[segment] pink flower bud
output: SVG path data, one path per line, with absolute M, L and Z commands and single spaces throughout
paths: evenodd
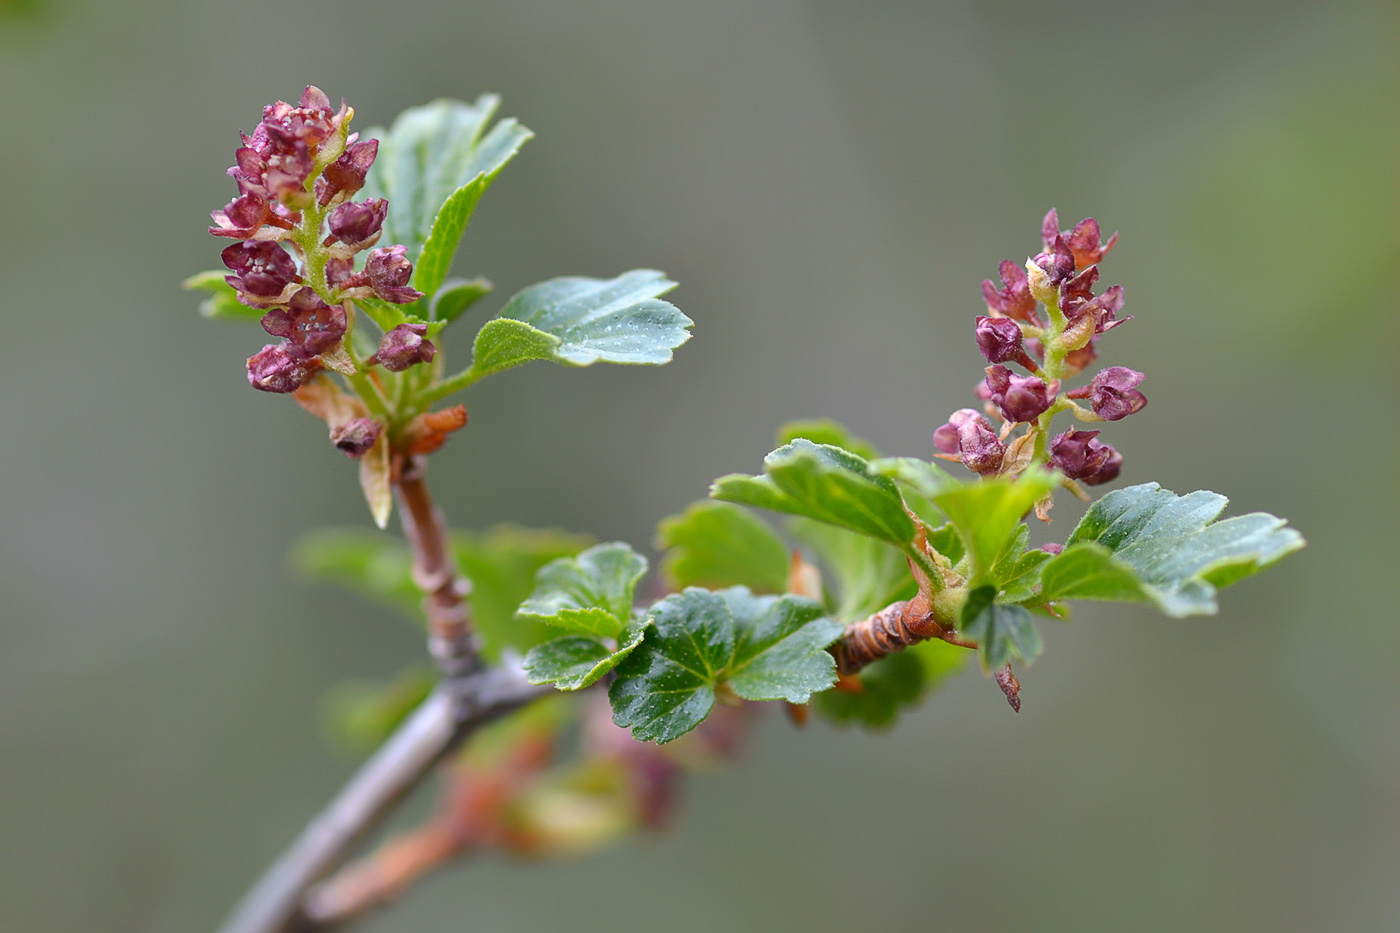
M 1116 421 L 1141 410 L 1147 403 L 1147 398 L 1135 388 L 1143 380 L 1144 374 L 1125 367 L 1117 366 L 1106 368 L 1094 376 L 1090 383 L 1088 396 L 1095 413 L 1107 421 Z
M 387 369 L 397 372 L 405 370 L 415 364 L 429 362 L 434 358 L 436 351 L 434 344 L 425 338 L 427 331 L 427 324 L 403 324 L 395 327 L 384 335 L 374 359 Z
M 253 387 L 262 391 L 284 394 L 294 392 L 310 379 L 320 367 L 319 361 L 296 358 L 288 354 L 286 345 L 269 345 L 247 360 L 248 381 Z
M 1033 320 L 1036 302 L 1030 291 L 1025 270 L 1013 262 L 1004 259 L 998 267 L 1004 287 L 998 290 L 990 280 L 984 280 L 981 287 L 984 297 L 989 308 L 1010 318 L 1029 321 Z
M 288 309 L 275 308 L 262 317 L 262 326 L 270 335 L 288 338 L 289 344 L 284 350 L 289 356 L 303 359 L 318 356 L 333 349 L 340 342 L 347 330 L 347 318 L 343 307 L 326 305 L 311 288 L 303 287 L 292 296 Z
M 369 418 L 363 417 L 350 420 L 331 433 L 331 441 L 333 445 L 353 459 L 360 459 L 373 447 L 383 430 L 382 424 Z
M 353 249 L 362 249 L 371 244 L 379 237 L 387 212 L 388 202 L 383 199 L 370 199 L 362 202 L 345 202 L 336 207 L 331 213 L 328 221 L 330 232 L 329 242 L 339 241 Z
M 413 265 L 406 257 L 406 246 L 396 245 L 391 247 L 376 249 L 370 252 L 363 273 L 375 295 L 385 301 L 401 304 L 409 303 L 423 297 L 423 293 L 407 286 L 413 274 Z
M 235 273 L 226 277 L 225 281 L 240 293 L 240 299 L 254 307 L 264 307 L 279 300 L 288 285 L 301 281 L 294 258 L 275 242 L 246 240 L 226 247 L 221 253 L 222 262 Z

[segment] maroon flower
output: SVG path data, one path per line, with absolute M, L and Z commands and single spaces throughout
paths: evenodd
M 354 278 L 355 274 L 353 258 L 346 257 L 342 258 L 331 257 L 327 262 L 325 269 L 325 275 L 329 287 L 333 290 L 349 287 L 350 280 Z
M 987 368 L 986 384 L 990 392 L 990 399 L 1008 422 L 1032 422 L 1046 411 L 1055 400 L 1056 390 L 1046 385 L 1044 381 L 1035 377 L 1019 377 L 1003 366 L 995 365 Z
M 1023 345 L 1022 332 L 1016 321 L 1009 318 L 995 318 L 979 315 L 976 320 L 976 337 L 980 352 L 992 363 L 1014 361 L 1032 371 L 1036 368 L 1036 364 L 1028 355 Z
M 389 370 L 397 372 L 405 370 L 415 364 L 429 362 L 434 358 L 436 351 L 434 344 L 425 338 L 427 331 L 427 324 L 402 324 L 395 327 L 385 334 L 376 353 L 369 362 L 377 362 Z
M 267 200 L 261 195 L 250 193 L 243 195 L 231 202 L 222 209 L 210 212 L 215 224 L 208 229 L 211 234 L 238 239 L 246 239 L 255 235 L 263 225 L 271 222 L 281 227 L 286 222 L 272 212 Z
M 287 338 L 290 342 L 284 351 L 291 357 L 303 359 L 318 356 L 334 348 L 342 340 L 347 328 L 347 317 L 341 306 L 327 306 L 311 288 L 302 287 L 292 297 L 288 309 L 272 309 L 262 319 L 262 326 L 271 335 Z
M 974 472 L 983 475 L 994 474 L 1001 468 L 1006 449 L 995 433 L 991 431 L 984 420 L 967 419 L 958 427 L 959 449 L 962 463 Z
M 942 452 L 948 454 L 957 454 L 960 448 L 959 433 L 959 427 L 967 421 L 972 420 L 980 421 L 984 426 L 990 427 L 984 416 L 978 411 L 971 409 L 960 409 L 951 415 L 948 422 L 936 429 L 933 434 L 933 443 Z
M 1046 250 L 1033 258 L 1033 262 L 1046 273 L 1048 284 L 1057 287 L 1072 277 L 1075 272 L 1074 258 L 1064 237 L 1057 236 L 1053 243 Z
M 1037 302 L 1031 294 L 1025 270 L 1013 262 L 1004 259 L 998 267 L 1004 287 L 998 290 L 992 281 L 984 280 L 981 286 L 984 297 L 989 308 L 1010 318 L 1032 321 Z
M 294 258 L 276 242 L 247 240 L 227 246 L 221 253 L 222 262 L 235 273 L 225 278 L 226 282 L 237 290 L 241 301 L 254 307 L 263 307 L 280 302 L 285 289 L 290 285 L 301 281 Z
M 332 444 L 353 459 L 360 459 L 373 447 L 383 430 L 382 424 L 369 418 L 361 417 L 349 421 L 334 430 L 331 435 Z
M 1098 263 L 1116 244 L 1118 236 L 1116 231 L 1105 243 L 1100 241 L 1100 227 L 1094 218 L 1086 218 L 1077 224 L 1069 234 L 1068 243 L 1078 269 L 1085 269 Z
M 330 235 L 327 239 L 327 244 L 339 241 L 354 251 L 364 249 L 378 239 L 387 213 L 388 202 L 383 199 L 370 199 L 362 202 L 345 202 L 336 207 L 330 214 L 329 221 Z
M 367 174 L 377 155 L 378 141 L 373 139 L 356 143 L 357 134 L 351 134 L 345 151 L 337 160 L 326 167 L 315 188 L 319 205 L 325 206 L 339 194 L 343 192 L 352 195 L 363 187 Z
M 1050 555 L 1057 555 L 1063 552 L 1064 548 L 1062 544 L 1050 542 L 1043 544 L 1038 549 Z
M 1096 414 L 1107 421 L 1116 421 L 1141 410 L 1147 403 L 1147 398 L 1135 388 L 1143 381 L 1144 374 L 1125 367 L 1117 366 L 1106 368 L 1095 375 L 1087 388 L 1087 395 Z
M 402 304 L 409 303 L 423 297 L 423 293 L 407 286 L 413 274 L 413 265 L 406 257 L 406 246 L 397 245 L 392 247 L 376 249 L 370 252 L 363 273 L 375 295 L 388 302 Z
M 312 359 L 308 360 L 290 355 L 285 344 L 268 346 L 247 360 L 248 382 L 256 389 L 276 393 L 292 393 L 308 381 L 320 367 L 319 361 Z
M 1096 439 L 1100 432 L 1070 430 L 1055 437 L 1050 444 L 1049 465 L 1062 471 L 1068 478 L 1082 481 L 1091 486 L 1116 478 L 1121 468 L 1122 458 L 1111 446 L 1100 443 Z

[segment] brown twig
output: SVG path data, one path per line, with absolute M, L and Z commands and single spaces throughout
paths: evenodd
M 434 505 L 423 477 L 423 464 L 420 458 L 409 458 L 404 461 L 395 487 L 400 504 L 404 531 L 414 554 L 413 578 L 424 594 L 423 606 L 428 622 L 430 652 L 445 676 L 452 677 L 466 673 L 480 666 L 480 657 L 471 628 L 469 607 L 466 599 L 470 591 L 469 583 L 460 577 L 450 550 L 446 526 L 441 511 Z
M 955 628 L 943 626 L 938 622 L 927 597 L 920 593 L 910 600 L 895 602 L 862 620 L 849 624 L 841 638 L 829 650 L 836 656 L 839 673 L 845 676 L 853 675 L 869 664 L 926 640 L 939 639 L 960 647 L 976 649 L 977 645 L 959 635 Z

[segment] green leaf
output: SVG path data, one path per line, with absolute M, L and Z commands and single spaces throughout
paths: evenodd
M 470 382 L 532 360 L 550 360 L 564 365 L 585 366 L 598 362 L 638 365 L 659 365 L 671 361 L 672 351 L 689 339 L 688 329 L 694 323 L 673 305 L 657 298 L 676 286 L 659 271 L 634 270 L 610 280 L 576 277 L 556 278 L 524 289 L 510 299 L 498 318 L 487 323 L 477 336 L 472 367 L 465 378 Z
M 454 533 L 451 537 L 452 551 L 462 572 L 472 583 L 471 605 L 474 622 L 483 641 L 483 650 L 489 660 L 496 661 L 507 646 L 522 652 L 558 634 L 556 630 L 542 623 L 517 621 L 514 614 L 534 588 L 535 577 L 540 568 L 557 559 L 577 554 L 593 542 L 589 536 L 572 534 L 557 530 L 534 530 L 512 525 L 501 525 L 480 534 Z
M 935 464 L 915 458 L 903 457 L 875 459 L 868 466 L 871 475 L 887 476 L 897 480 L 929 499 L 935 496 L 961 488 L 962 483 Z
M 438 679 L 434 670 L 426 665 L 417 665 L 403 670 L 390 683 L 362 680 L 343 682 L 333 687 L 321 701 L 321 718 L 326 730 L 335 741 L 349 750 L 359 753 L 371 751 L 383 742 L 433 690 Z
M 210 293 L 199 305 L 199 314 L 210 319 L 228 319 L 260 321 L 267 311 L 252 308 L 238 301 L 235 289 L 225 281 L 227 270 L 211 270 L 199 273 L 184 280 L 181 287 L 187 290 L 200 290 Z
M 493 284 L 486 279 L 478 277 L 471 279 L 450 279 L 444 282 L 434 294 L 431 301 L 431 318 L 438 321 L 450 322 L 462 314 L 481 298 L 493 291 Z
M 846 529 L 804 518 L 797 518 L 789 525 L 793 535 L 814 550 L 824 570 L 823 581 L 834 581 L 833 593 L 828 594 L 828 607 L 835 618 L 849 622 L 863 618 L 895 601 L 912 597 L 917 588 L 904 555 L 892 545 Z
M 407 546 L 397 537 L 363 528 L 317 529 L 303 536 L 293 547 L 290 557 L 293 568 L 308 578 L 339 583 L 354 591 L 400 611 L 413 620 L 421 619 L 419 607 L 423 595 L 411 578 L 412 559 Z
M 1028 549 L 1029 529 L 1023 522 L 1016 526 L 987 574 L 988 580 L 1000 586 L 1000 599 L 1004 602 L 1021 602 L 1036 595 L 1036 587 L 1040 579 L 1039 568 L 1053 556 L 1041 549 Z
M 415 263 L 414 287 L 431 295 L 442 282 L 461 235 L 481 194 L 532 133 L 509 118 L 487 129 L 500 103 L 496 95 L 483 95 L 472 103 L 444 99 L 403 111 L 387 131 L 380 127 L 367 130 L 362 136 L 379 140 L 379 152 L 366 180 L 365 195 L 387 198 L 390 205 L 381 241 L 406 246 L 409 259 Z
M 997 588 L 991 584 L 972 590 L 963 611 L 961 634 L 978 642 L 978 652 L 984 671 L 991 672 L 999 669 L 1014 659 L 1019 659 L 1028 665 L 1042 652 L 1043 641 L 1029 611 L 1021 606 L 993 602 Z
M 823 444 L 842 448 L 869 459 L 877 458 L 881 455 L 868 441 L 854 436 L 842 425 L 832 419 L 807 419 L 787 422 L 779 427 L 776 438 L 776 445 L 784 446 L 799 438 L 805 439 L 816 444 Z
M 756 596 L 741 586 L 714 593 L 693 587 L 659 601 L 647 610 L 655 625 L 642 644 L 617 669 L 617 678 L 610 691 L 616 724 L 631 728 L 636 739 L 666 743 L 695 728 L 708 714 L 714 703 L 716 686 L 725 682 L 736 695 L 753 700 L 785 699 L 791 702 L 806 702 L 812 692 L 824 689 L 835 681 L 835 660 L 824 649 L 844 631 L 840 623 L 824 618 L 819 603 L 793 596 Z
M 914 535 L 914 525 L 893 482 L 888 477 L 867 475 L 868 460 L 844 449 L 797 439 L 765 456 L 763 476 L 730 475 L 716 479 L 709 494 L 714 498 L 807 517 L 843 527 L 907 548 Z
M 539 685 L 553 684 L 561 690 L 578 690 L 589 686 L 611 670 L 640 644 L 651 622 L 650 618 L 633 618 L 618 637 L 615 648 L 596 638 L 577 635 L 569 635 L 547 641 L 532 648 L 524 658 L 523 665 L 530 683 Z
M 625 544 L 615 542 L 594 546 L 572 558 L 562 558 L 542 567 L 537 576 L 535 590 L 519 608 L 516 618 L 546 623 L 574 634 L 593 637 L 618 638 L 631 618 L 633 594 L 636 584 L 646 572 L 648 561 Z
M 682 589 L 688 585 L 715 588 L 744 585 L 757 592 L 781 593 L 786 589 L 789 557 L 786 545 L 769 526 L 746 511 L 724 503 L 702 501 L 692 504 L 682 515 L 669 517 L 659 524 L 657 547 L 667 551 L 661 565 L 663 576 L 672 589 Z
M 975 585 L 988 579 L 995 562 L 1025 515 L 1042 496 L 1053 489 L 1056 483 L 1055 474 L 1042 470 L 1029 470 L 1015 481 L 1002 477 L 994 477 L 959 486 L 930 496 L 935 505 L 946 515 L 958 533 L 971 564 L 970 582 Z
M 1151 483 L 1113 491 L 1092 505 L 1070 537 L 1063 552 L 1045 564 L 1041 574 L 1041 599 L 1048 601 L 1072 598 L 1154 602 L 1166 615 L 1176 617 L 1217 612 L 1215 590 L 1259 571 L 1304 546 L 1304 539 L 1282 519 L 1262 512 L 1215 521 L 1229 500 L 1213 492 L 1197 491 L 1182 497 Z
M 838 725 L 856 725 L 872 731 L 881 731 L 893 725 L 901 711 L 915 706 L 965 664 L 972 652 L 935 639 L 872 663 L 861 670 L 855 685 L 859 689 L 830 689 L 813 697 L 813 706 L 820 715 Z

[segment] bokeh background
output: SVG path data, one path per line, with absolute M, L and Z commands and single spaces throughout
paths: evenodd
M 1053 204 L 1067 224 L 1091 214 L 1124 234 L 1104 276 L 1125 285 L 1134 321 L 1104 342 L 1105 361 L 1145 370 L 1151 407 L 1108 432 L 1127 458 L 1124 480 L 1228 492 L 1236 509 L 1283 513 L 1310 539 L 1306 552 L 1225 594 L 1219 618 L 1170 622 L 1145 609 L 1084 607 L 1072 625 L 1046 625 L 1047 653 L 1024 677 L 1026 710 L 1013 716 L 992 684 L 968 672 L 885 737 L 768 721 L 736 768 L 696 779 L 674 830 L 577 861 L 534 866 L 487 858 L 441 872 L 363 930 L 397 930 L 1394 930 L 1400 922 L 1400 750 L 1397 727 L 1395 275 L 1400 265 L 1400 7 L 1387 1 L 1189 0 L 1170 4 L 785 0 L 321 3 L 191 0 L 10 0 L 0 4 L 0 766 L 0 930 L 208 931 L 355 764 L 322 741 L 317 699 L 344 677 L 385 677 L 422 655 L 419 634 L 379 610 L 289 574 L 285 552 L 304 528 L 369 522 L 349 465 L 295 405 L 248 389 L 242 360 L 264 342 L 249 326 L 204 322 L 178 281 L 219 261 L 206 216 L 234 191 L 223 171 L 264 104 L 313 82 L 354 103 L 363 127 L 429 98 L 495 92 L 537 135 L 484 199 L 457 270 L 492 277 L 501 295 L 544 277 L 660 267 L 682 282 L 673 299 L 697 321 L 694 339 L 667 368 L 566 370 L 536 363 L 471 390 L 471 425 L 432 464 L 437 494 L 457 526 L 556 525 L 648 545 L 655 521 L 701 496 L 714 475 L 757 468 L 781 420 L 822 414 L 842 420 L 890 452 L 929 455 L 929 431 L 968 400 L 982 363 L 970 336 L 982 278 L 1036 248 L 1039 217 Z M 446 345 L 461 361 L 472 327 Z

